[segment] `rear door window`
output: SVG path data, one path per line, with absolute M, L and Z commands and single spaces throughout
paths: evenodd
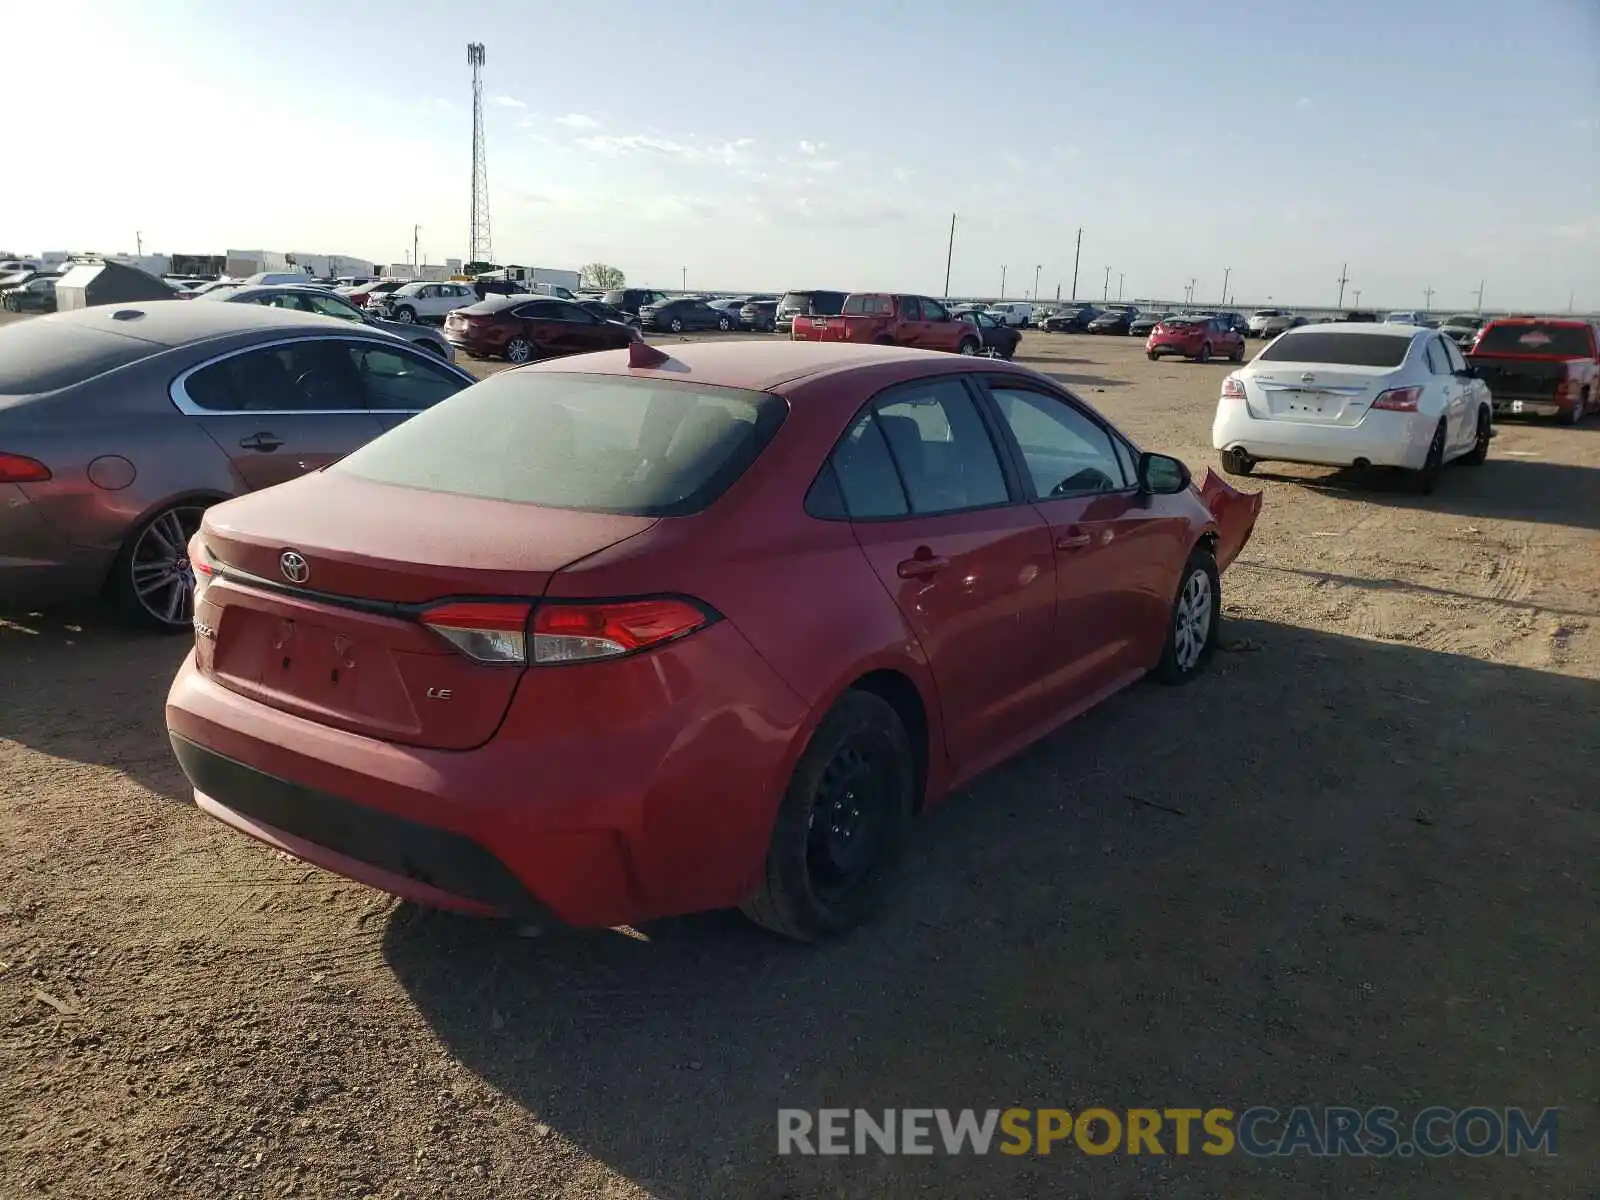
M 397 349 L 360 343 L 350 343 L 348 349 L 365 392 L 369 410 L 392 412 L 420 412 L 466 388 L 470 383 L 440 365 L 422 356 Z
M 367 405 L 360 378 L 342 342 L 326 339 L 305 339 L 235 354 L 198 368 L 184 379 L 180 392 L 195 409 L 209 413 L 365 412 Z
M 995 446 L 968 390 L 956 379 L 939 379 L 898 386 L 876 402 L 875 413 L 914 513 L 924 516 L 1007 503 L 1010 498 Z

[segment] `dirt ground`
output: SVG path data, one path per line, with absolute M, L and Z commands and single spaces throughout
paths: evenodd
M 399 904 L 240 837 L 195 810 L 163 734 L 161 705 L 184 642 L 123 634 L 92 610 L 14 616 L 0 638 L 0 1197 L 855 1197 L 1592 1196 L 1596 1177 L 1597 850 L 1600 841 L 1600 421 L 1578 428 L 1505 424 L 1484 469 L 1449 469 L 1433 498 L 1309 468 L 1270 475 L 1260 529 L 1223 584 L 1231 650 L 1191 689 L 1134 688 L 980 781 L 920 824 L 902 885 L 882 919 L 839 945 L 798 949 L 720 913 L 622 933 L 565 933 L 536 938 Z M 777 1158 L 778 1107 L 1231 1107 L 1300 1105 L 1561 1107 L 1560 1156 L 1345 1159 L 1143 1156 Z M 1021 356 L 1102 408 L 1146 446 L 1210 464 L 1209 426 L 1224 366 L 1145 362 L 1136 340 L 1027 334 Z

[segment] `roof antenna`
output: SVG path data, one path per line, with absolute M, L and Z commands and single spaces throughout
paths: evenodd
M 658 348 L 641 340 L 630 343 L 629 354 L 629 368 L 653 368 L 670 361 L 670 356 Z

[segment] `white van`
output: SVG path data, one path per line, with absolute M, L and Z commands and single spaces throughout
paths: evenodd
M 1023 302 L 998 302 L 989 305 L 987 311 L 989 315 L 1007 325 L 1015 327 L 1027 327 L 1032 320 L 1033 305 Z

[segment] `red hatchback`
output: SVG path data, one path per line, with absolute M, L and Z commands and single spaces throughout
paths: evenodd
M 203 810 L 305 860 L 407 898 L 464 912 L 605 927 L 734 904 L 779 933 L 808 940 L 851 928 L 871 910 L 915 812 L 1142 676 L 1182 684 L 1202 669 L 1217 638 L 1221 572 L 1250 537 L 1261 502 L 1210 475 L 1198 490 L 1179 460 L 1142 452 L 1087 404 L 1040 374 L 1001 362 L 874 346 L 787 343 L 648 346 L 501 373 L 428 410 L 319 473 L 210 508 L 194 541 L 196 648 L 175 679 L 165 711 L 173 745 Z
M 1245 355 L 1245 340 L 1243 332 L 1232 327 L 1232 323 L 1216 317 L 1179 315 L 1165 318 L 1152 330 L 1147 341 L 1147 357 L 1153 361 L 1168 355 L 1176 355 L 1206 363 L 1215 357 L 1225 357 L 1234 362 L 1243 362 Z
M 640 338 L 635 330 L 618 322 L 605 320 L 570 302 L 524 295 L 492 295 L 472 305 L 453 311 L 445 318 L 443 330 L 446 339 L 459 350 L 475 358 L 494 356 L 516 363 L 623 347 Z

